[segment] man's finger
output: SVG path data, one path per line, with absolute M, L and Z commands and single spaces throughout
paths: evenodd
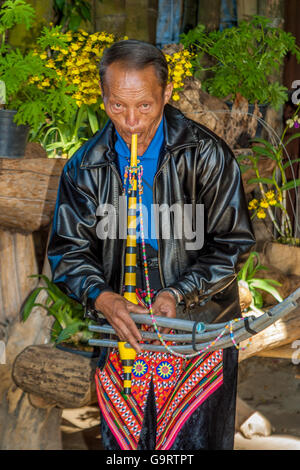
M 125 324 L 127 329 L 133 337 L 135 341 L 142 341 L 142 336 L 135 323 L 127 312 L 126 313 L 126 320 L 123 320 Z
M 148 313 L 148 309 L 140 305 L 132 304 L 134 303 L 129 303 L 128 308 L 130 313 L 135 313 L 144 314 Z
M 129 333 L 130 334 L 126 335 L 127 337 L 126 341 L 128 342 L 137 353 L 138 354 L 142 352 L 142 350 L 139 344 L 131 334 Z

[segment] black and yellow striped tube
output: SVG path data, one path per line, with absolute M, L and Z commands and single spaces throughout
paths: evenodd
M 125 255 L 125 273 L 124 288 L 125 286 L 124 296 L 127 300 L 135 304 L 139 304 L 136 295 L 136 219 L 137 197 L 137 135 L 133 133 L 131 144 L 131 156 L 130 165 L 133 169 L 133 187 L 129 196 L 128 201 L 127 228 L 127 239 Z M 132 348 L 125 348 L 125 342 L 118 342 L 120 357 L 122 362 L 124 373 L 124 394 L 129 395 L 131 392 L 131 378 L 132 368 L 136 355 L 136 351 Z

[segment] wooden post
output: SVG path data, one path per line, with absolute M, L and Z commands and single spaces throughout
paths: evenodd
M 126 0 L 114 0 L 113 2 L 110 0 L 103 0 L 100 3 L 99 0 L 93 0 L 93 17 L 94 31 L 105 31 L 111 33 L 117 34 L 120 36 L 124 36 L 126 31 L 126 13 L 125 8 Z
M 206 26 L 206 30 L 209 31 L 218 30 L 220 22 L 220 16 L 221 0 L 202 0 L 198 2 L 198 23 L 204 24 Z
M 257 14 L 258 10 L 258 0 L 237 0 L 237 6 L 238 22 L 242 21 L 243 20 L 250 20 L 253 15 Z
M 16 356 L 25 348 L 33 344 L 43 344 L 49 342 L 50 332 L 53 321 L 42 308 L 35 308 L 25 323 L 21 322 L 19 316 L 22 304 L 30 293 L 38 284 L 38 280 L 27 276 L 38 273 L 38 269 L 32 231 L 41 228 L 49 225 L 54 209 L 59 179 L 64 161 L 57 175 L 52 177 L 58 163 L 47 159 L 18 160 L 1 159 L 0 168 L 1 219 L 0 224 L 0 339 L 5 340 L 5 364 L 0 364 L 0 449 L 22 450 L 62 449 L 60 432 L 61 410 L 54 405 L 41 408 L 32 405 L 28 395 L 15 384 L 12 378 L 12 367 Z M 43 273 L 51 277 L 48 262 L 45 258 Z M 41 304 L 45 299 L 45 292 L 43 290 L 37 299 Z M 49 210 L 47 217 L 42 216 Z M 48 198 L 48 210 L 45 203 Z M 9 226 L 15 230 L 8 230 Z M 50 199 L 46 196 L 51 194 Z

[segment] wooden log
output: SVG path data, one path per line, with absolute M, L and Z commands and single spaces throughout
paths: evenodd
M 264 330 L 252 337 L 251 343 L 244 351 L 240 351 L 239 356 L 239 361 L 244 360 L 261 352 L 284 346 L 300 338 L 300 308 L 297 308 L 286 317 L 279 320 Z M 248 339 L 240 343 L 242 347 L 248 343 Z
M 53 216 L 60 176 L 67 159 L 56 159 L 41 158 L 27 159 L 23 159 L 0 159 L 0 225 L 3 229 L 14 230 L 24 233 L 33 232 L 49 225 Z
M 77 408 L 88 405 L 97 401 L 96 389 L 95 384 L 94 375 L 97 362 L 97 358 L 91 359 L 73 353 L 60 350 L 52 345 L 47 344 L 45 345 L 35 345 L 25 348 L 16 358 L 13 367 L 13 378 L 16 384 L 24 391 L 37 395 L 47 402 L 54 403 L 57 407 L 64 408 Z
M 262 357 L 269 357 L 274 358 L 287 359 L 292 360 L 295 356 L 295 348 L 293 348 L 293 343 L 291 343 L 284 346 L 276 348 L 262 350 L 255 355 Z

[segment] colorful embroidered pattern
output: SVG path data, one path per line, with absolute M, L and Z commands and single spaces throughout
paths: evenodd
M 159 353 L 147 351 L 137 355 L 133 368 L 131 394 L 126 396 L 122 393 L 123 387 L 123 370 L 117 349 L 113 349 L 105 366 L 102 370 L 97 367 L 95 376 L 98 400 L 102 415 L 123 450 L 137 449 L 139 439 L 142 426 L 144 413 L 151 380 L 153 381 L 157 415 L 157 433 L 156 450 L 169 450 L 183 425 L 196 408 L 223 383 L 223 370 L 222 365 L 223 351 L 221 350 L 202 354 L 187 361 L 169 353 Z
M 156 372 L 161 378 L 166 379 L 170 378 L 174 371 L 173 367 L 170 363 L 166 361 L 162 361 L 156 368 Z
M 140 359 L 141 360 L 136 360 L 133 366 L 132 374 L 137 377 L 141 377 L 141 376 L 145 375 L 148 369 L 146 362 Z

